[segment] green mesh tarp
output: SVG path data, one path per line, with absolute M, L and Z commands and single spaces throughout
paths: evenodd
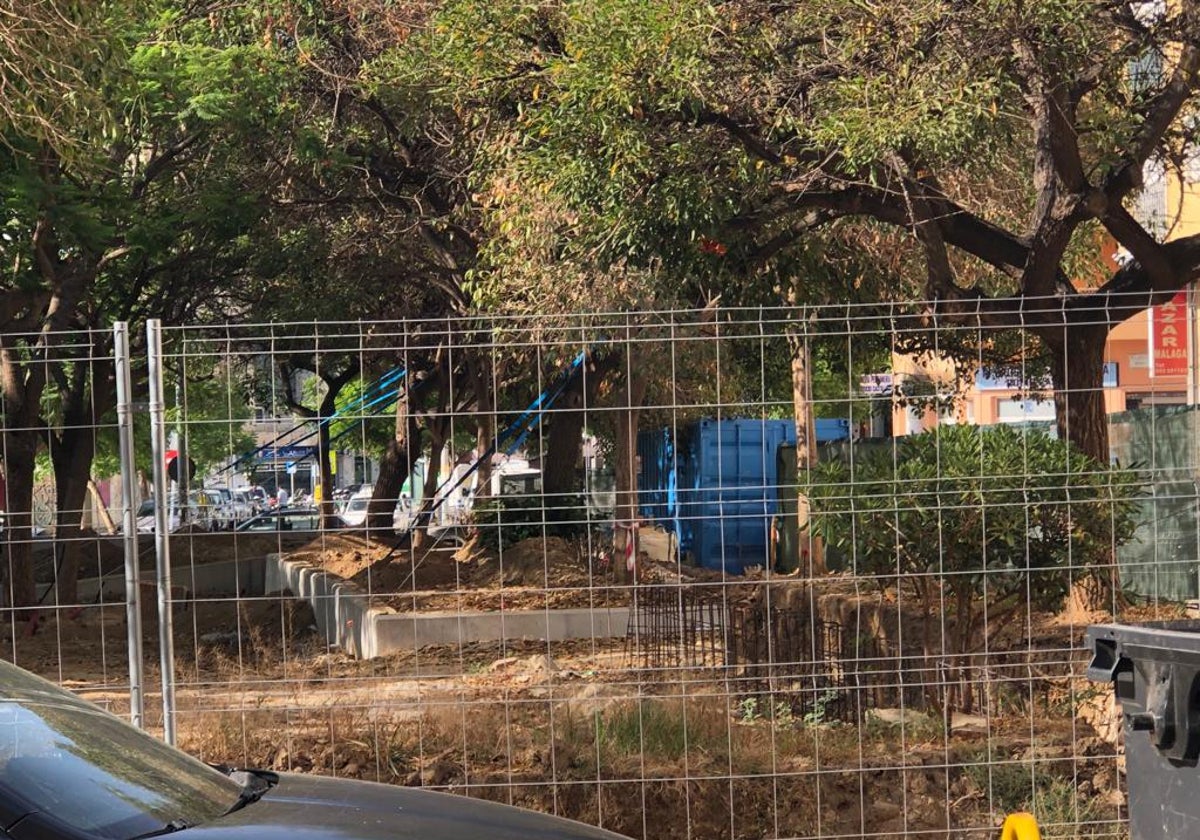
M 1140 596 L 1178 601 L 1197 597 L 1200 571 L 1200 519 L 1197 508 L 1197 453 L 1200 449 L 1200 415 L 1194 406 L 1171 406 L 1140 409 L 1109 416 L 1111 452 L 1121 465 L 1137 467 L 1145 478 L 1145 496 L 1140 502 L 1141 524 L 1133 540 L 1118 549 L 1117 556 L 1123 588 Z

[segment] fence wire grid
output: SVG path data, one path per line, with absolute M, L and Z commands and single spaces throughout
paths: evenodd
M 1195 370 L 1157 369 L 1150 327 L 1136 319 L 1111 331 L 1101 370 L 1067 364 L 1075 333 L 992 331 L 983 316 L 932 317 L 933 304 L 691 310 L 404 322 L 277 323 L 206 326 L 118 325 L 116 330 L 4 337 L 6 372 L 43 380 L 33 409 L 5 394 L 3 423 L 6 658 L 106 706 L 207 761 L 427 787 L 544 810 L 639 838 L 995 837 L 1006 813 L 1031 810 L 1049 837 L 1128 837 L 1120 724 L 1109 686 L 1087 681 L 1083 631 L 1091 622 L 1185 618 L 1200 581 Z

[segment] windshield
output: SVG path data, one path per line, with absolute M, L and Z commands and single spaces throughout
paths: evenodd
M 236 802 L 242 788 L 227 776 L 173 748 L 75 696 L 6 663 L 0 662 L 0 787 L 25 804 L 28 813 L 39 812 L 96 837 L 122 840 L 156 830 L 176 820 L 193 826 L 220 816 Z

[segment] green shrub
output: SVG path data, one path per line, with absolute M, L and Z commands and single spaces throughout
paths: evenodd
M 478 527 L 480 544 L 493 550 L 506 549 L 526 539 L 545 536 L 572 537 L 586 533 L 588 527 L 586 510 L 580 496 L 569 497 L 548 509 L 542 495 L 523 495 L 483 499 L 476 503 L 473 512 L 474 524 Z
M 897 439 L 894 447 L 856 453 L 851 463 L 839 460 L 816 466 L 811 491 L 814 530 L 846 557 L 855 574 L 874 577 L 884 585 L 912 585 L 929 608 L 939 607 L 958 638 L 957 652 L 968 652 L 976 642 L 983 613 L 978 604 L 986 597 L 989 623 L 1018 608 L 1050 609 L 1060 605 L 1072 578 L 1084 576 L 1086 568 L 1112 563 L 1115 548 L 1131 538 L 1137 525 L 1134 515 L 1140 480 L 1135 472 L 1091 460 L 1067 442 L 1036 432 L 1001 427 L 945 426 L 930 432 Z

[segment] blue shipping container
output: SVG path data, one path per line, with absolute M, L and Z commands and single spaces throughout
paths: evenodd
M 675 495 L 675 482 L 676 478 L 673 441 L 668 428 L 645 430 L 639 433 L 637 443 L 639 463 L 638 485 L 638 503 L 640 515 L 662 523 L 671 523 L 676 502 Z
M 776 511 L 778 494 L 776 458 L 779 445 L 795 442 L 795 424 L 789 420 L 733 419 L 720 421 L 704 420 L 681 429 L 674 439 L 669 429 L 649 430 L 639 433 L 638 450 L 640 465 L 638 479 L 640 513 L 678 534 L 680 551 L 701 566 L 740 575 L 746 566 L 767 564 L 770 520 Z M 816 431 L 818 442 L 849 439 L 849 420 L 817 420 Z

